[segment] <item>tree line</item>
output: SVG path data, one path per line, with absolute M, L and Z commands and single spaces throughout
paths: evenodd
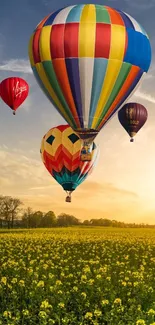
M 155 225 L 150 225 L 142 223 L 141 224 L 131 223 L 127 223 L 114 220 L 110 220 L 106 218 L 94 219 L 81 221 L 81 220 L 72 215 L 62 213 L 59 215 L 57 217 L 53 211 L 49 211 L 45 213 L 41 211 L 33 211 L 31 207 L 25 208 L 27 209 L 22 209 L 23 203 L 20 199 L 11 197 L 12 196 L 6 196 L 0 195 L 0 228 L 7 227 L 8 229 L 13 228 L 40 228 L 57 227 L 80 226 L 89 226 L 87 227 L 96 226 L 112 227 L 123 228 L 151 228 L 155 228 Z

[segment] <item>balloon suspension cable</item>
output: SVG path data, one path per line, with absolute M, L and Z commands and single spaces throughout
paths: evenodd
M 134 139 L 132 138 L 131 137 L 130 142 L 134 142 Z
M 16 113 L 13 109 L 13 115 L 16 115 Z
M 70 203 L 71 201 L 71 197 L 72 191 L 66 191 L 67 194 L 66 199 L 65 201 Z

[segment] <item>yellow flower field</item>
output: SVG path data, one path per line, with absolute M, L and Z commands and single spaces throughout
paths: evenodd
M 0 232 L 0 324 L 17 325 L 49 325 L 54 324 L 59 325 L 63 324 L 78 325 L 155 325 L 155 230 L 149 229 L 83 228 L 64 228 L 28 230 L 19 230 L 11 232 Z

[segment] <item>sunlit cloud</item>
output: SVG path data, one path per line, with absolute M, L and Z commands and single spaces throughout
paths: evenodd
M 114 196 L 115 194 L 116 198 L 119 196 L 122 198 L 122 196 L 126 196 L 134 198 L 137 198 L 138 196 L 137 194 L 131 191 L 129 191 L 125 189 L 118 188 L 112 184 L 111 183 L 107 183 L 103 182 L 101 183 L 93 181 L 89 181 L 88 179 L 88 181 L 82 184 L 80 188 L 81 189 L 79 195 L 80 197 L 80 194 L 82 198 L 83 194 L 86 190 L 88 195 L 92 193 L 92 195 L 94 195 L 93 193 L 97 191 L 99 193 L 103 194 L 107 196 L 112 195 Z
M 10 59 L 10 60 L 2 62 L 2 64 L 0 66 L 0 70 L 3 71 L 7 71 L 18 72 L 30 74 L 31 73 L 32 75 L 32 70 L 30 64 L 28 60 L 20 59 Z
M 144 92 L 145 91 L 142 92 L 141 90 L 137 90 L 134 94 L 134 96 L 144 100 L 149 101 L 149 102 L 154 104 L 155 102 L 155 97 L 149 94 Z

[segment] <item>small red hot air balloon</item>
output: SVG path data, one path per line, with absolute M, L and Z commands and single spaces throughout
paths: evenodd
M 130 141 L 131 142 L 135 141 L 134 140 L 133 138 L 136 134 L 143 126 L 145 123 L 147 119 L 148 115 L 146 108 L 142 105 L 137 103 L 127 103 L 122 107 L 118 113 L 118 118 L 121 124 L 127 132 L 131 138 Z
M 29 87 L 27 83 L 24 79 L 17 77 L 11 77 L 3 80 L 0 85 L 0 93 L 1 97 L 6 104 L 13 110 L 13 114 L 15 115 L 15 112 L 22 103 L 24 102 L 28 95 L 29 91 Z

